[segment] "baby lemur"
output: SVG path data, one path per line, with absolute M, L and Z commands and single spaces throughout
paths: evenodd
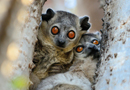
M 91 86 L 94 80 L 93 77 L 95 74 L 96 69 L 96 65 L 99 59 L 100 55 L 100 42 L 101 38 L 99 34 L 95 34 L 89 33 L 90 34 L 86 34 L 82 35 L 81 39 L 79 43 L 74 49 L 74 61 L 68 72 L 59 74 L 52 76 L 49 77 L 41 81 L 41 82 L 36 90 L 92 90 Z
M 58 11 L 54 12 L 52 9 L 48 9 L 46 12 L 46 14 L 42 14 L 42 20 L 41 24 L 39 28 L 38 35 L 38 40 L 36 43 L 35 48 L 33 61 L 36 66 L 35 67 L 32 71 L 30 75 L 30 78 L 33 83 L 34 84 L 30 86 L 30 90 L 35 90 L 39 81 L 53 74 L 61 72 L 65 72 L 67 68 L 67 67 L 71 66 L 68 64 L 71 64 L 73 57 L 73 47 L 75 47 L 78 43 L 82 35 L 90 28 L 90 24 L 88 23 L 89 17 L 87 16 L 85 16 L 81 18 L 79 18 L 75 15 L 71 13 L 64 11 Z

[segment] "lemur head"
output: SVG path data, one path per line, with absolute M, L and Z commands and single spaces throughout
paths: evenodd
M 52 9 L 48 9 L 46 12 L 46 14 L 42 14 L 42 22 L 40 28 L 40 33 L 42 33 L 41 36 L 44 36 L 47 40 L 48 41 L 55 47 L 64 51 L 67 52 L 73 49 L 73 46 L 74 48 L 76 44 L 77 45 L 82 35 L 82 34 L 86 33 L 86 31 L 90 28 L 90 24 L 88 23 L 89 17 L 87 16 L 85 16 L 81 18 L 79 18 L 75 15 L 71 13 L 63 11 L 58 11 L 54 12 Z
M 101 37 L 99 33 L 93 34 L 94 33 L 89 33 L 87 34 L 83 34 L 80 40 L 78 45 L 74 48 L 74 52 L 76 56 L 77 57 L 81 58 L 85 58 L 89 56 L 93 56 L 93 58 L 98 58 L 100 54 L 100 43 Z

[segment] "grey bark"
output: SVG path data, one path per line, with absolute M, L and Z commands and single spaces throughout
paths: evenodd
M 5 7 L 5 11 L 4 12 L 0 12 L 1 13 L 0 20 L 0 64 L 1 68 L 0 75 L 0 90 L 15 90 L 13 89 L 22 90 L 27 90 L 30 83 L 31 83 L 29 79 L 29 73 L 33 67 L 32 61 L 33 55 L 34 46 L 37 39 L 37 33 L 38 27 L 40 23 L 40 19 L 42 11 L 42 7 L 46 0 L 34 0 L 34 2 L 27 4 L 21 3 L 21 0 L 1 0 L 0 5 L 3 5 L 3 10 Z M 15 83 L 21 83 L 21 85 L 22 85 L 22 81 L 20 82 L 17 81 L 22 79 L 24 83 L 26 80 L 26 84 L 28 85 L 19 86 L 19 85 Z
M 98 76 L 96 81 L 97 81 L 96 85 L 95 86 L 95 90 L 130 90 L 130 84 L 129 86 L 130 80 L 130 52 L 129 54 L 130 48 L 130 43 L 129 45 L 130 39 L 130 1 L 128 0 L 105 0 L 105 5 L 103 6 L 105 15 L 104 14 L 103 22 L 102 39 L 101 60 L 101 64 L 98 70 L 97 74 Z

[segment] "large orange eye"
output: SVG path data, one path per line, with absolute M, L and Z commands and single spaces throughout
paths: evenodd
M 68 32 L 68 36 L 71 40 L 72 39 L 75 37 L 75 32 L 72 30 Z
M 94 44 L 96 45 L 100 43 L 96 40 L 94 40 L 93 43 Z
M 54 34 L 55 35 L 59 33 L 59 28 L 55 26 L 54 27 L 53 26 L 51 30 L 52 34 Z
M 78 46 L 76 49 L 77 52 L 81 52 L 83 50 L 83 46 Z

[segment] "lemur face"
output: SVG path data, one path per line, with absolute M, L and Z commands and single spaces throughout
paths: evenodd
M 80 37 L 80 29 L 81 29 L 79 24 L 78 22 L 78 18 L 75 16 L 71 14 L 68 14 L 68 16 L 65 15 L 68 13 L 60 11 L 56 13 L 59 13 L 55 16 L 57 16 L 57 20 L 56 18 L 55 22 L 52 23 L 49 29 L 48 33 L 53 44 L 55 46 L 58 48 L 59 48 L 63 49 L 67 47 L 71 47 L 75 45 L 77 42 L 74 41 L 78 40 L 78 37 Z M 51 22 L 52 21 L 48 22 L 51 23 Z
M 42 23 L 41 27 L 42 27 L 41 30 L 44 34 L 45 36 L 51 44 L 55 46 L 56 48 L 61 49 L 67 52 L 73 49 L 73 46 L 74 48 L 76 44 L 77 45 L 79 40 L 82 35 L 82 34 L 86 33 L 86 31 L 90 28 L 90 24 L 88 22 L 89 17 L 86 16 L 80 19 L 75 15 L 71 13 L 63 11 L 59 11 L 55 12 L 51 9 L 48 9 L 46 14 L 43 14 L 42 17 L 43 22 Z M 46 26 L 47 27 L 44 27 L 42 26 Z
M 99 35 L 95 34 L 93 34 L 89 33 L 91 34 L 86 34 L 82 35 L 81 40 L 80 38 L 79 44 L 74 48 L 75 52 L 74 50 L 76 56 L 82 58 L 80 57 L 85 58 L 87 57 L 90 56 L 98 57 L 99 56 L 100 46 L 100 39 L 101 39 Z

